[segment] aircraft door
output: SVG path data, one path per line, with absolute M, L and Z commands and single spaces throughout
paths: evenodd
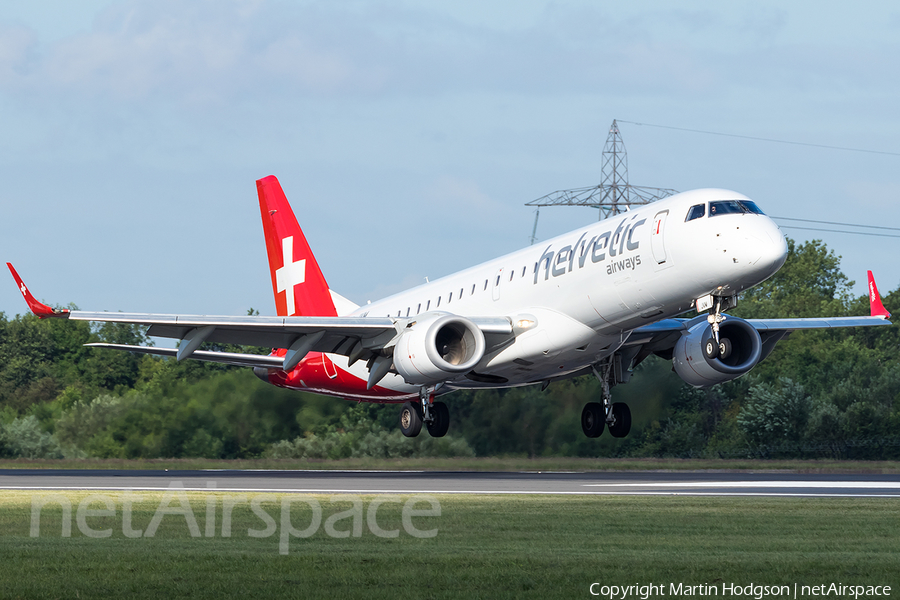
M 494 301 L 499 300 L 500 296 L 500 285 L 502 278 L 503 269 L 501 267 L 497 272 L 492 283 L 492 297 Z
M 657 264 L 662 264 L 667 262 L 667 256 L 664 242 L 666 221 L 668 214 L 668 210 L 659 212 L 654 218 L 653 229 L 651 235 L 651 250 Z

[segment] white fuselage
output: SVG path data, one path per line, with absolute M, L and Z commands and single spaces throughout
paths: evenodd
M 364 306 L 353 312 L 352 316 L 409 317 L 428 312 L 444 312 L 464 316 L 502 316 L 524 325 L 512 341 L 489 349 L 474 371 L 509 380 L 504 386 L 532 383 L 572 373 L 595 363 L 616 351 L 636 328 L 683 313 L 692 307 L 695 299 L 710 294 L 731 296 L 772 276 L 785 261 L 787 247 L 783 234 L 772 220 L 761 214 L 709 214 L 686 222 L 690 207 L 725 200 L 750 200 L 745 196 L 728 190 L 704 189 L 686 192 L 610 218 Z M 399 376 L 389 375 L 379 385 L 402 392 L 415 393 L 418 387 L 406 384 Z M 328 355 L 338 366 L 365 379 L 366 366 L 358 363 L 348 368 L 346 356 Z M 448 387 L 492 387 L 489 382 L 475 382 L 463 375 L 448 382 Z

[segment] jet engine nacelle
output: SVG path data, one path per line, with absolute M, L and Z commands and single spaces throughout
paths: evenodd
M 746 373 L 758 363 L 761 357 L 762 345 L 760 336 L 756 329 L 746 321 L 739 318 L 729 316 L 720 325 L 720 340 L 729 340 L 731 348 L 729 356 L 709 359 L 704 352 L 705 342 L 712 337 L 711 326 L 707 323 L 698 323 L 679 339 L 674 348 L 673 359 L 674 369 L 681 379 L 690 385 L 701 388 L 732 380 Z
M 472 370 L 481 360 L 485 351 L 485 340 L 482 331 L 471 321 L 463 317 L 450 314 L 433 313 L 422 315 L 402 333 L 393 350 L 393 362 L 395 370 L 408 384 L 419 385 L 433 384 L 447 379 L 451 376 Z

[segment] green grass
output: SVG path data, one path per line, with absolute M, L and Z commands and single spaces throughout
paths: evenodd
M 272 597 L 323 598 L 587 598 L 591 582 L 621 585 L 655 583 L 668 583 L 805 584 L 837 583 L 900 586 L 900 502 L 893 499 L 844 499 L 557 496 L 435 496 L 441 507 L 441 516 L 416 517 L 413 523 L 420 529 L 438 528 L 436 537 L 421 540 L 403 531 L 400 504 L 384 504 L 377 513 L 380 528 L 401 530 L 397 539 L 379 538 L 364 527 L 362 536 L 337 539 L 327 536 L 323 526 L 309 539 L 291 538 L 287 556 L 279 553 L 279 535 L 258 539 L 247 536 L 247 528 L 261 529 L 264 523 L 243 503 L 234 509 L 231 537 L 192 537 L 183 515 L 166 515 L 154 538 L 127 539 L 122 533 L 121 492 L 109 492 L 116 503 L 115 517 L 90 517 L 88 523 L 93 529 L 114 528 L 111 538 L 95 539 L 82 535 L 75 521 L 75 508 L 88 492 L 65 492 L 73 504 L 71 537 L 61 538 L 61 508 L 49 503 L 41 513 L 41 537 L 29 537 L 32 492 L 6 490 L 0 497 L 0 596 L 7 598 L 167 598 Z M 133 527 L 146 530 L 163 494 L 143 492 L 144 501 L 134 505 Z M 206 499 L 217 500 L 217 526 L 221 525 L 221 500 L 231 494 L 189 493 L 200 531 L 205 530 Z M 332 504 L 328 496 L 303 496 L 316 499 L 323 507 L 323 520 L 350 507 L 350 503 Z M 311 516 L 304 503 L 296 503 L 290 512 L 294 527 L 303 528 Z M 263 507 L 278 522 L 282 495 L 267 494 Z M 337 522 L 337 530 L 350 530 L 351 518 Z M 364 496 L 364 516 L 373 496 Z
M 508 471 L 647 471 L 654 470 L 689 471 L 700 470 L 737 471 L 750 470 L 810 473 L 861 473 L 900 474 L 900 461 L 784 460 L 722 459 L 592 458 L 558 457 L 532 458 L 513 457 L 459 458 L 418 458 L 384 459 L 366 458 L 331 460 L 281 459 L 246 459 L 226 460 L 197 458 L 175 459 L 0 459 L 0 469 L 153 469 L 164 470 L 232 469 L 315 470 L 339 469 L 388 470 Z

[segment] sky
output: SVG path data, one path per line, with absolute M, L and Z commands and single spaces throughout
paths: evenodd
M 612 120 L 618 118 L 628 155 L 630 184 L 678 189 L 721 187 L 747 194 L 769 215 L 900 228 L 900 7 L 891 2 L 735 2 L 461 1 L 395 2 L 231 0 L 0 1 L 0 259 L 12 262 L 39 299 L 84 310 L 239 315 L 251 308 L 275 314 L 254 181 L 271 173 L 278 176 L 331 287 L 359 305 L 528 245 L 535 214 L 525 203 L 553 191 L 600 184 L 602 151 Z M 882 293 L 900 288 L 899 239 L 783 229 L 794 240 L 823 239 L 838 256 L 858 295 L 865 293 L 865 270 L 874 269 Z M 544 240 L 597 219 L 588 208 L 547 208 L 541 211 L 537 237 Z M 646 124 L 865 150 L 858 152 L 776 143 L 653 127 Z M 0 310 L 11 316 L 27 310 L 11 278 L 0 289 Z

